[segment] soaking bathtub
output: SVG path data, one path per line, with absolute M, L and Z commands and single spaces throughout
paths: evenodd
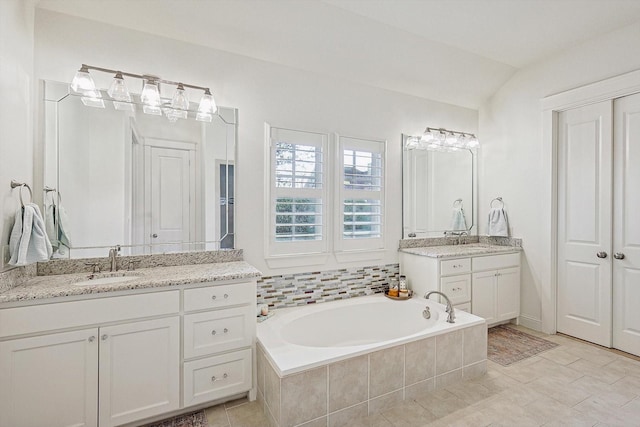
M 487 329 L 485 319 L 457 310 L 455 324 L 448 323 L 444 305 L 417 297 L 402 301 L 391 300 L 380 294 L 369 296 L 292 308 L 276 310 L 275 315 L 257 325 L 257 398 L 263 405 L 272 425 L 281 427 L 302 425 L 311 421 L 314 425 L 349 426 L 353 419 L 383 411 L 406 399 L 416 398 L 422 394 L 482 375 L 486 372 L 487 344 Z M 429 307 L 430 319 L 422 315 L 425 307 Z

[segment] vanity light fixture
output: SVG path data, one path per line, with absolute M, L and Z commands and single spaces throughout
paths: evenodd
M 107 93 L 112 99 L 116 110 L 133 110 L 132 98 L 127 88 L 124 76 L 143 80 L 143 87 L 140 97 L 143 106 L 143 110 L 145 114 L 160 115 L 164 114 L 168 119 L 173 122 L 180 118 L 186 119 L 188 117 L 189 103 L 185 88 L 195 89 L 205 91 L 199 103 L 196 120 L 211 122 L 213 114 L 217 111 L 217 106 L 209 88 L 184 83 L 165 80 L 156 76 L 135 74 L 82 64 L 71 84 L 71 90 L 82 95 L 82 102 L 88 106 L 105 108 L 101 93 L 96 87 L 93 79 L 89 72 L 91 70 L 114 74 L 114 79 Z M 176 89 L 170 101 L 162 99 L 160 92 L 160 84 L 175 85 Z
M 416 136 L 409 137 L 405 142 L 405 150 L 421 149 L 425 149 L 445 151 L 455 151 L 463 149 L 470 149 L 477 148 L 479 144 L 478 138 L 473 134 L 458 131 L 454 131 L 442 128 L 435 128 L 427 127 L 424 132 L 420 137 Z

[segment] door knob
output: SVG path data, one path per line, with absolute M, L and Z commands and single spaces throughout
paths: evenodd
M 605 251 L 601 251 L 596 254 L 598 258 L 602 258 L 603 259 L 607 257 L 607 253 Z
M 624 253 L 618 252 L 616 253 L 614 253 L 613 257 L 616 259 L 621 260 L 625 258 L 625 257 Z

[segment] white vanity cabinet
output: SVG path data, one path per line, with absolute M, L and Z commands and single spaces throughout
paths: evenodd
M 180 412 L 183 408 L 251 391 L 253 386 L 253 344 L 255 340 L 255 309 L 256 287 L 255 279 L 236 283 L 217 282 L 169 287 L 123 295 L 94 297 L 80 300 L 49 299 L 47 304 L 0 308 L 0 426 L 103 427 L 126 425 L 149 418 L 156 419 Z
M 437 258 L 404 252 L 400 252 L 400 271 L 406 276 L 410 286 L 421 299 L 430 290 L 437 290 L 446 294 L 456 309 L 467 311 L 486 319 L 488 326 L 519 317 L 520 311 L 520 253 L 483 254 L 454 258 Z

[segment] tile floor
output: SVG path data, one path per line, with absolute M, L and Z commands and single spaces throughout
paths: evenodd
M 559 343 L 558 347 L 507 367 L 488 361 L 488 373 L 481 378 L 423 395 L 377 415 L 350 421 L 348 427 L 495 426 L 640 426 L 640 362 L 622 354 L 559 335 L 550 336 L 520 327 L 523 331 Z M 258 402 L 248 402 L 244 399 L 206 409 L 210 427 L 269 427 L 268 422 Z M 309 426 L 323 424 L 311 422 Z

